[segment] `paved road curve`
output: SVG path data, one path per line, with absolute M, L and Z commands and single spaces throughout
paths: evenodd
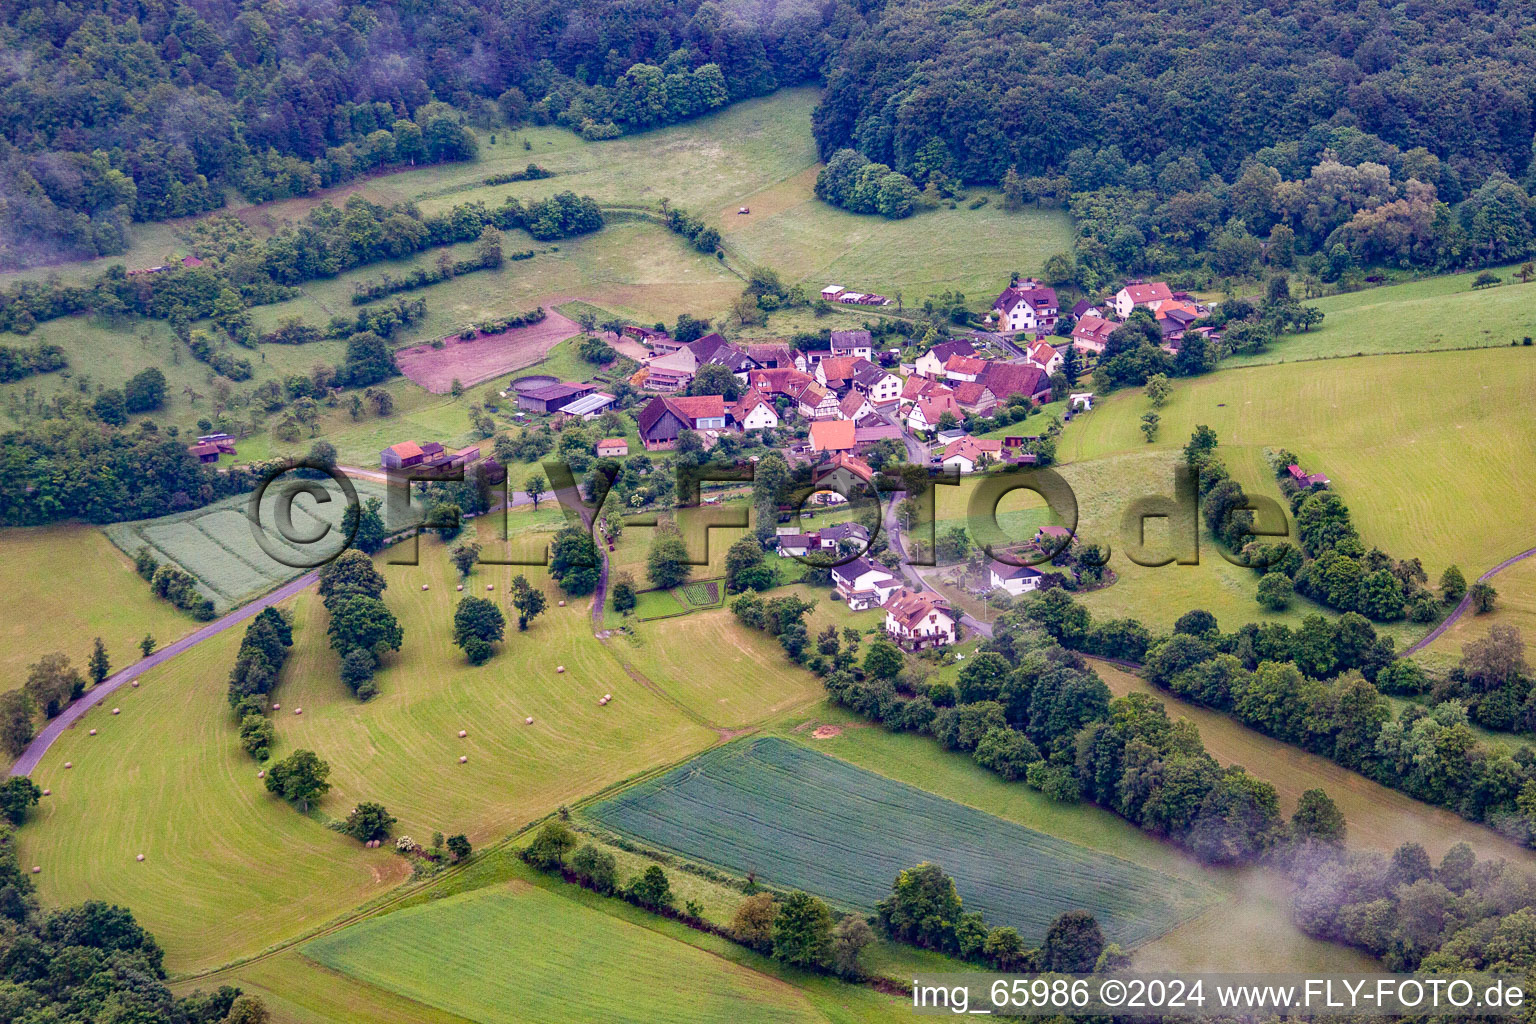
M 91 709 L 125 684 L 198 644 L 217 635 L 251 617 L 268 607 L 295 595 L 316 582 L 319 573 L 310 572 L 288 583 L 266 595 L 209 623 L 188 636 L 172 643 L 113 675 L 69 705 L 36 736 L 10 770 L 10 775 L 27 775 L 31 773 L 54 741 Z
M 1462 599 L 1454 610 L 1444 621 L 1425 637 L 1404 651 L 1400 656 L 1410 656 L 1430 645 L 1459 620 L 1471 605 L 1471 598 L 1468 594 Z M 1532 548 L 1507 559 L 1478 577 L 1478 582 L 1484 582 L 1519 562 L 1536 555 L 1536 548 Z

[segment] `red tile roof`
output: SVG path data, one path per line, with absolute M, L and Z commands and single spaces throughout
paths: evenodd
M 855 423 L 850 420 L 824 420 L 813 422 L 810 426 L 810 437 L 812 449 L 816 451 L 839 451 L 851 449 L 854 445 Z

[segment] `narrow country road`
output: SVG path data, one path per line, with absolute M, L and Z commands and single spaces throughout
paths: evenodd
M 1431 632 L 1422 639 L 1402 652 L 1401 656 L 1405 657 L 1414 654 L 1427 647 L 1436 640 L 1458 621 L 1471 605 L 1471 597 L 1468 595 L 1463 597 L 1451 614 Z M 1495 566 L 1478 577 L 1478 582 L 1485 582 L 1510 567 L 1526 559 L 1536 555 L 1536 548 L 1531 548 L 1507 559 Z
M 884 513 L 884 527 L 889 547 L 899 555 L 901 575 L 916 589 L 939 593 L 909 562 L 908 552 L 896 516 L 897 499 L 893 496 L 892 500 L 888 501 Z M 968 629 L 982 636 L 991 637 L 993 632 L 992 625 L 980 621 L 962 611 L 960 615 L 960 623 Z M 910 461 L 919 465 L 927 465 L 927 456 L 919 443 L 904 433 L 903 437 L 906 442 Z
M 193 647 L 252 617 L 264 609 L 295 595 L 316 582 L 319 573 L 312 571 L 235 610 L 109 677 L 69 705 L 34 738 L 9 771 L 13 776 L 30 774 L 55 740 L 87 712 L 125 684 Z

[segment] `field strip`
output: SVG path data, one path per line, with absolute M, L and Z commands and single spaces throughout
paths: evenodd
M 1427 647 L 1457 622 L 1471 605 L 1472 599 L 1470 594 L 1464 596 L 1449 616 L 1425 637 L 1398 655 L 1404 657 L 1414 654 Z M 1478 577 L 1478 582 L 1484 582 L 1516 564 L 1536 554 L 1536 548 L 1531 548 L 1500 563 Z

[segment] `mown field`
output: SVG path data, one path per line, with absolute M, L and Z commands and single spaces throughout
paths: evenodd
M 1514 266 L 1494 269 L 1506 283 L 1496 287 L 1473 290 L 1474 273 L 1443 275 L 1405 283 L 1378 287 L 1306 301 L 1326 313 L 1320 328 L 1280 339 L 1265 352 L 1231 357 L 1224 365 L 1235 366 L 1399 352 L 1442 351 L 1465 348 L 1506 346 L 1536 332 L 1536 316 L 1531 312 L 1536 280 L 1528 288 L 1521 284 Z
M 136 575 L 130 561 L 95 527 L 71 524 L 40 528 L 11 528 L 0 533 L 0 691 L 17 687 L 25 680 L 28 665 L 54 650 L 63 651 L 83 673 L 94 636 L 103 638 L 114 671 L 139 659 L 138 641 L 147 633 L 153 634 L 162 646 L 196 629 L 197 623 L 165 601 L 155 598 L 146 583 Z
M 1499 592 L 1494 611 L 1478 615 L 1471 609 L 1431 644 L 1416 655 L 1416 659 L 1428 667 L 1445 669 L 1461 659 L 1464 645 L 1485 638 L 1495 625 L 1506 625 L 1520 630 L 1528 645 L 1536 645 L 1536 556 L 1510 567 L 1488 581 Z
M 305 945 L 304 954 L 322 965 L 479 1024 L 501 1024 L 587 1020 L 650 1022 L 797 1022 L 823 1019 L 794 987 L 524 883 L 516 883 L 451 897 L 370 920 Z
M 1014 925 L 1033 942 L 1059 913 L 1080 907 L 1094 911 L 1108 936 L 1129 946 L 1154 936 L 1204 908 L 1215 896 L 1207 887 L 1156 873 L 886 779 L 780 739 L 765 736 L 719 749 L 583 810 L 600 824 L 683 854 L 713 862 L 739 873 L 753 872 L 771 884 L 809 889 L 847 907 L 869 910 L 886 894 L 898 871 L 928 859 L 952 874 L 968 909 L 983 911 L 991 923 Z
M 1531 418 L 1529 397 L 1536 384 L 1536 348 L 1501 348 L 1473 352 L 1429 353 L 1259 367 L 1176 382 L 1172 400 L 1161 410 L 1162 424 L 1154 449 L 1181 449 L 1198 423 L 1213 427 L 1224 447 L 1251 448 L 1250 466 L 1265 446 L 1296 451 L 1309 471 L 1325 473 L 1350 508 L 1365 544 L 1378 546 L 1398 557 L 1419 557 L 1434 580 L 1448 564 L 1457 563 L 1469 579 L 1532 544 L 1524 510 L 1536 503 L 1536 461 L 1525 456 L 1536 447 L 1536 418 Z M 1138 425 L 1148 403 L 1138 390 L 1115 394 L 1067 427 L 1060 448 L 1061 460 L 1075 462 L 1148 449 Z
M 310 494 L 297 492 L 291 504 L 292 529 L 285 533 L 278 521 L 278 509 L 295 478 L 285 474 L 262 495 L 260 522 L 275 557 L 256 539 L 248 513 L 251 494 L 234 495 L 198 509 L 154 519 L 112 524 L 103 529 L 106 535 L 130 560 L 140 548 L 148 547 L 158 562 L 178 565 L 197 579 L 199 589 L 221 612 L 236 607 L 305 572 L 325 554 L 336 551 L 344 540 L 340 527 L 347 496 L 336 480 L 315 480 L 331 498 L 323 503 Z M 384 485 L 363 478 L 352 481 L 360 501 L 384 496 Z M 288 534 L 301 540 L 318 538 L 313 545 L 288 541 Z

